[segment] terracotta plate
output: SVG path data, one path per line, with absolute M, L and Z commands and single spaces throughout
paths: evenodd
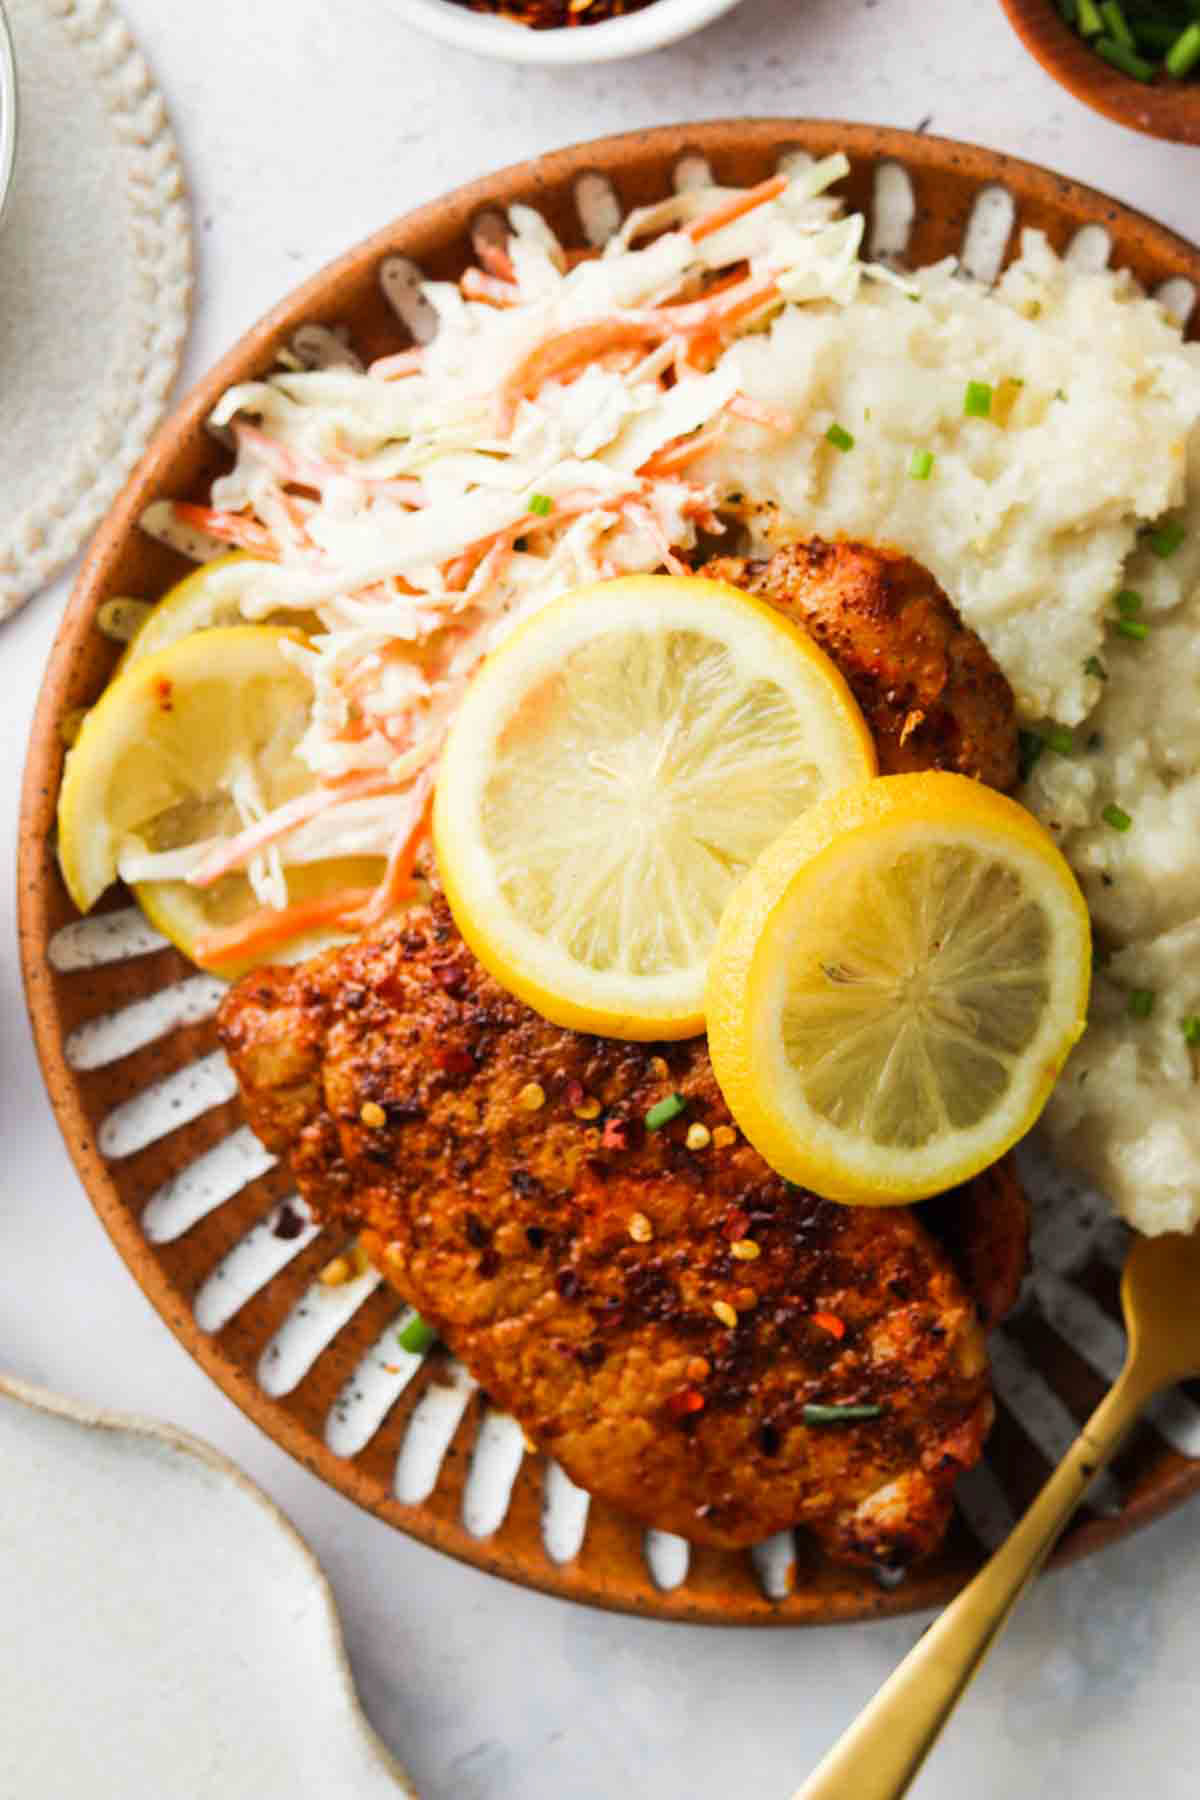
M 471 185 L 394 223 L 301 288 L 241 341 L 175 413 L 98 535 L 63 622 L 40 698 L 26 775 L 20 857 L 20 918 L 25 978 L 40 1058 L 64 1135 L 92 1201 L 136 1279 L 190 1352 L 263 1429 L 322 1478 L 403 1530 L 494 1573 L 568 1597 L 663 1617 L 736 1623 L 840 1621 L 927 1606 L 955 1591 L 1098 1397 L 1120 1337 L 1113 1329 L 1117 1251 L 1078 1253 L 1065 1280 L 1039 1293 L 1004 1335 L 996 1368 L 1001 1407 L 988 1467 L 972 1479 L 942 1554 L 895 1589 L 827 1564 L 786 1536 L 749 1556 L 697 1551 L 586 1502 L 454 1368 L 436 1357 L 420 1366 L 395 1343 L 396 1302 L 367 1275 L 331 1290 L 314 1279 L 340 1244 L 310 1225 L 243 1125 L 211 1023 L 218 990 L 143 926 L 124 894 L 111 896 L 99 921 L 76 922 L 50 851 L 65 715 L 97 698 L 119 648 L 96 628 L 97 609 L 112 596 L 156 596 L 183 571 L 182 561 L 138 531 L 140 511 L 158 496 L 199 497 L 225 456 L 204 420 L 227 385 L 266 371 L 285 345 L 311 361 L 351 348 L 366 358 L 400 347 L 427 326 L 414 285 L 418 268 L 444 278 L 461 272 L 479 215 L 519 199 L 541 207 L 568 243 L 611 229 L 615 210 L 661 198 L 677 180 L 760 181 L 787 152 L 849 152 L 846 202 L 869 213 L 871 252 L 924 261 L 960 250 L 969 269 L 988 279 L 1012 245 L 1013 224 L 1043 227 L 1055 245 L 1096 262 L 1109 253 L 1186 313 L 1200 281 L 1200 254 L 1175 236 L 1096 193 L 1005 157 L 937 139 L 830 122 L 750 121 L 648 131 L 568 150 Z M 1138 1436 L 1119 1466 L 1108 1515 L 1083 1513 L 1059 1554 L 1091 1552 L 1200 1488 L 1200 1467 L 1170 1446 L 1200 1447 L 1192 1404 L 1182 1399 L 1172 1421 Z

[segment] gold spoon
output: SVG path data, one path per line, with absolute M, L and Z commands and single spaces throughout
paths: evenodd
M 1119 1377 L 1020 1522 L 981 1570 L 932 1625 L 795 1796 L 793 1800 L 900 1800 L 1028 1582 L 1043 1564 L 1095 1475 L 1109 1462 L 1143 1407 L 1157 1391 L 1200 1372 L 1200 1235 L 1137 1238 L 1126 1262 L 1120 1295 L 1128 1338 L 1125 1364 Z

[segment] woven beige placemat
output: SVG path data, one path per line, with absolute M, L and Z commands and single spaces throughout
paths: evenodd
M 4 0 L 15 45 L 19 94 L 19 137 L 13 189 L 0 236 L 0 618 L 9 614 L 56 573 L 84 541 L 120 489 L 163 414 L 186 334 L 191 292 L 190 230 L 181 167 L 163 102 L 134 40 L 109 0 Z

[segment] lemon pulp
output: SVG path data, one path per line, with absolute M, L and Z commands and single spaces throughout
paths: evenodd
M 1046 832 L 1014 802 L 955 775 L 886 777 L 842 794 L 770 848 L 729 905 L 709 972 L 710 1041 L 717 1078 L 749 1138 L 782 1173 L 835 1199 L 909 1200 L 955 1184 L 994 1160 L 1032 1124 L 1085 1020 L 1090 961 L 1088 920 L 1078 885 Z
M 478 676 L 453 726 L 443 761 L 433 822 L 442 876 L 463 936 L 500 981 L 559 1024 L 632 1037 L 681 1036 L 701 1029 L 704 965 L 729 891 L 765 845 L 821 795 L 872 770 L 873 751 L 865 725 L 841 677 L 823 653 L 783 617 L 740 591 L 703 580 L 640 576 L 598 585 L 555 602 L 516 633 Z

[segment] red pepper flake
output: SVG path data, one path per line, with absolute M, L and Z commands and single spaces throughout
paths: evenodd
M 749 1216 L 744 1212 L 739 1210 L 732 1213 L 727 1217 L 722 1227 L 722 1234 L 728 1241 L 739 1241 L 745 1238 L 750 1226 Z
M 173 683 L 168 677 L 158 677 L 154 684 L 154 692 L 157 703 L 160 709 L 166 712 L 173 711 Z
M 573 1108 L 578 1107 L 585 1099 L 585 1090 L 582 1083 L 577 1080 L 571 1080 L 566 1084 L 565 1095 L 566 1103 Z
M 846 1330 L 845 1322 L 839 1316 L 825 1312 L 817 1312 L 812 1315 L 812 1322 L 837 1340 L 844 1338 Z
M 705 1402 L 704 1396 L 694 1386 L 679 1390 L 670 1396 L 665 1403 L 666 1410 L 672 1417 L 681 1418 L 694 1414 L 703 1409 Z
M 637 11 L 651 4 L 653 0 L 456 0 L 460 4 L 475 12 L 498 14 L 537 30 L 584 26 Z
M 466 983 L 466 972 L 458 962 L 432 963 L 430 971 L 433 981 L 454 997 L 461 994 Z
M 448 1074 L 455 1075 L 465 1075 L 474 1074 L 476 1070 L 476 1061 L 470 1050 L 464 1047 L 447 1046 L 434 1050 L 434 1060 L 439 1069 Z
M 623 1150 L 627 1148 L 627 1125 L 625 1121 L 610 1117 L 605 1123 L 600 1140 L 602 1148 L 612 1150 Z

